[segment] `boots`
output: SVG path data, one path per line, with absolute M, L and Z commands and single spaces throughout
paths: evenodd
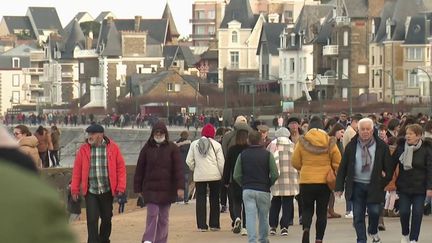
M 310 243 L 309 238 L 309 228 L 308 230 L 307 228 L 303 230 L 302 243 Z
M 334 210 L 329 209 L 327 213 L 327 218 L 341 218 L 341 215 L 336 213 Z

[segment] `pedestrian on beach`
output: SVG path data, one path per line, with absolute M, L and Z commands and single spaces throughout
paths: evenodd
M 398 143 L 395 153 L 393 155 L 393 159 L 399 164 L 399 174 L 397 178 L 396 183 L 399 199 L 399 208 L 400 220 L 402 231 L 402 236 L 401 243 L 414 243 L 418 242 L 422 220 L 424 207 L 424 203 L 426 195 L 432 197 L 432 145 L 430 140 L 422 140 L 423 129 L 418 123 L 406 126 L 405 138 L 401 138 Z
M 238 156 L 234 170 L 233 178 L 238 184 L 242 186 L 243 194 L 243 199 L 247 219 L 246 224 L 248 235 L 248 243 L 254 243 L 259 242 L 263 243 L 268 242 L 269 226 L 268 222 L 270 205 L 270 188 L 275 182 L 278 177 L 278 172 L 273 155 L 262 146 L 261 139 L 261 134 L 257 131 L 251 131 L 248 136 L 250 146 L 246 149 Z M 258 216 L 258 237 L 256 230 L 256 220 Z
M 179 147 L 182 163 L 183 161 L 184 169 L 184 175 L 185 183 L 184 198 L 182 199 L 185 204 L 187 204 L 189 200 L 189 194 L 190 176 L 191 172 L 186 162 L 186 158 L 189 150 L 190 148 L 191 140 L 189 140 L 189 135 L 188 131 L 182 131 L 180 134 L 180 138 L 174 143 Z
M 42 126 L 39 126 L 35 132 L 34 134 L 38 140 L 38 146 L 37 144 L 39 156 L 42 162 L 42 168 L 48 168 L 50 164 L 49 161 L 49 150 L 52 150 L 52 146 L 51 136 L 48 130 Z
M 72 176 L 71 191 L 73 200 L 77 201 L 79 197 L 81 188 L 81 192 L 85 199 L 86 207 L 88 238 L 88 243 L 104 243 L 109 242 L 112 226 L 111 219 L 113 215 L 113 199 L 124 194 L 126 189 L 126 171 L 125 162 L 118 146 L 115 142 L 104 135 L 104 129 L 101 125 L 93 124 L 86 128 L 87 138 L 84 144 L 78 149 L 74 163 Z M 101 221 L 99 228 L 99 217 Z
M 147 207 L 146 227 L 142 238 L 142 242 L 147 243 L 166 243 L 168 239 L 169 211 L 172 203 L 176 202 L 178 198 L 184 198 L 184 188 L 185 184 L 184 180 L 183 163 L 181 160 L 179 147 L 169 140 L 169 134 L 166 126 L 163 122 L 159 121 L 152 126 L 151 135 L 140 152 L 134 176 L 134 193 L 140 193 Z
M 381 242 L 378 232 L 378 227 L 381 205 L 384 201 L 385 192 L 384 188 L 390 181 L 393 175 L 394 168 L 388 146 L 379 138 L 377 133 L 374 133 L 374 126 L 373 121 L 369 118 L 364 118 L 359 120 L 358 124 L 358 134 L 354 136 L 346 146 L 344 152 L 342 160 L 338 170 L 336 183 L 335 196 L 340 197 L 345 189 L 345 198 L 353 202 L 353 221 L 358 243 L 367 243 L 367 233 L 371 238 L 373 243 L 377 243 Z M 368 213 L 368 226 L 367 231 L 365 222 L 366 208 Z
M 16 127 L 15 125 L 13 132 L 14 136 L 17 140 L 19 145 L 19 150 L 30 157 L 33 161 L 36 167 L 36 168 L 41 169 L 42 167 L 42 162 L 39 156 L 37 145 L 38 145 L 38 139 L 32 134 L 27 126 L 23 125 L 17 125 Z
M 207 231 L 210 227 L 210 230 L 215 231 L 220 230 L 220 213 L 219 202 L 220 184 L 222 177 L 225 161 L 221 145 L 216 141 L 214 140 L 215 132 L 215 128 L 209 123 L 202 128 L 201 135 L 203 136 L 199 139 L 192 142 L 186 160 L 190 170 L 193 171 L 193 178 L 196 188 L 196 216 L 197 226 L 199 231 Z M 209 188 L 209 197 L 210 209 L 209 224 L 207 224 L 207 206 L 207 188 Z
M 336 139 L 327 135 L 324 129 L 323 121 L 317 115 L 311 118 L 309 125 L 309 130 L 305 135 L 300 137 L 293 154 L 292 161 L 293 167 L 300 171 L 300 193 L 303 203 L 302 222 L 303 228 L 302 243 L 310 243 L 310 231 L 314 210 L 316 214 L 316 231 L 315 242 L 322 243 L 327 225 L 327 210 L 329 198 L 331 191 L 327 184 L 327 175 L 331 169 L 337 172 L 341 158 L 341 155 L 336 144 Z M 316 211 L 314 209 L 316 203 Z

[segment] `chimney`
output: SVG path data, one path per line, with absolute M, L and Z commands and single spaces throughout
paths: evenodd
M 106 18 L 107 20 L 107 22 L 110 26 L 113 22 L 114 18 L 111 16 L 110 16 Z
M 141 18 L 143 17 L 139 16 L 135 16 L 135 21 L 134 28 L 135 32 L 139 32 L 140 28 L 140 26 Z

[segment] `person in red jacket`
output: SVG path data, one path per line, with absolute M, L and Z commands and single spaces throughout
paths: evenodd
M 76 201 L 79 197 L 80 191 L 80 187 L 86 203 L 87 228 L 88 232 L 88 243 L 110 243 L 109 239 L 112 225 L 111 220 L 113 213 L 113 198 L 116 196 L 121 196 L 125 193 L 126 187 L 126 171 L 125 162 L 118 145 L 104 135 L 104 129 L 101 125 L 93 124 L 86 128 L 88 136 L 85 144 L 82 145 L 77 152 L 74 164 L 71 186 L 72 199 Z M 100 230 L 98 228 L 99 217 L 101 219 Z
M 184 195 L 185 180 L 183 171 L 184 163 L 181 159 L 179 147 L 169 140 L 169 135 L 166 126 L 163 122 L 157 122 L 153 127 L 150 137 L 140 152 L 134 176 L 134 192 L 141 194 L 147 206 L 147 211 L 146 228 L 142 238 L 142 242 L 147 243 L 166 243 L 168 239 L 169 211 L 171 204 L 176 202 L 177 198 L 183 199 Z

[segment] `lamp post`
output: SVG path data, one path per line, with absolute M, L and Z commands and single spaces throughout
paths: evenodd
M 391 83 L 391 95 L 392 111 L 393 116 L 396 112 L 395 101 L 395 85 L 394 78 L 390 71 L 383 70 L 383 72 L 389 75 Z M 379 72 L 377 72 L 376 71 L 375 76 L 381 76 Z
M 430 112 L 430 116 L 432 116 L 432 81 L 431 77 L 428 72 L 425 69 L 418 67 L 411 69 L 411 74 L 416 75 L 418 74 L 417 70 L 419 70 L 423 72 L 427 75 L 429 83 L 429 100 Z

